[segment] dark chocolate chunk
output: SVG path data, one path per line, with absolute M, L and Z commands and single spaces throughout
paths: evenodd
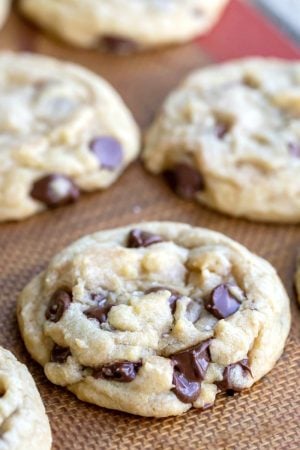
M 296 158 L 300 158 L 300 143 L 289 143 L 288 146 L 290 155 Z
M 173 380 L 174 387 L 173 390 L 176 395 L 181 402 L 186 403 L 190 403 L 195 402 L 198 397 L 200 393 L 201 388 L 201 384 L 198 382 L 189 381 L 184 374 L 174 369 Z
M 185 403 L 190 403 L 196 400 L 199 394 L 201 387 L 201 383 L 205 376 L 210 360 L 209 346 L 211 341 L 210 339 L 190 348 L 172 355 L 170 358 L 173 362 L 174 368 L 173 385 L 174 383 L 174 392 L 179 399 Z
M 239 301 L 230 293 L 229 288 L 226 284 L 221 284 L 214 289 L 211 294 L 209 300 L 205 304 L 206 310 L 219 319 L 223 319 L 235 313 L 239 309 L 241 305 Z
M 123 151 L 122 147 L 120 143 L 116 138 L 109 136 L 99 136 L 90 141 L 89 147 L 93 154 L 95 155 L 99 162 L 101 167 L 112 171 L 118 168 L 122 165 L 123 159 Z
M 71 354 L 70 349 L 67 347 L 62 347 L 56 344 L 55 344 L 51 352 L 51 354 L 50 358 L 51 362 L 60 363 L 65 363 L 69 355 L 70 356 Z
M 108 300 L 101 294 L 97 294 L 99 295 L 93 296 L 97 303 L 97 306 L 94 306 L 84 311 L 84 313 L 88 319 L 96 319 L 100 324 L 106 321 L 107 320 L 107 316 L 109 312 L 112 307 L 112 305 L 108 303 Z
M 172 168 L 164 172 L 164 176 L 171 189 L 178 195 L 183 198 L 189 199 L 193 199 L 197 192 L 205 190 L 205 185 L 203 177 L 198 171 L 191 166 L 183 163 L 179 163 Z
M 111 364 L 107 364 L 97 368 L 93 370 L 93 375 L 96 379 L 101 378 L 114 381 L 125 382 L 130 382 L 134 380 L 142 364 L 141 362 L 119 361 L 121 362 L 116 362 Z
M 51 321 L 54 322 L 58 322 L 61 318 L 63 314 L 69 307 L 72 301 L 72 294 L 69 292 L 65 290 L 60 289 L 53 294 L 48 305 L 45 315 L 46 319 Z
M 52 174 L 41 178 L 34 182 L 30 194 L 32 198 L 41 202 L 45 204 L 49 207 L 56 207 L 65 205 L 71 203 L 76 202 L 80 196 L 80 192 L 78 187 L 74 183 L 71 179 L 66 176 L 59 174 Z
M 127 246 L 128 248 L 132 248 L 147 247 L 154 244 L 159 243 L 164 241 L 162 237 L 158 235 L 138 229 L 133 229 L 129 234 L 127 242 Z
M 102 37 L 101 42 L 102 45 L 105 50 L 108 51 L 119 54 L 128 54 L 134 52 L 138 50 L 138 45 L 135 41 L 119 36 L 111 36 L 107 35 L 107 36 Z
M 223 380 L 218 382 L 217 381 L 217 386 L 222 390 L 223 390 L 227 391 L 228 395 L 234 395 L 231 393 L 238 392 L 242 389 L 233 384 L 233 380 L 232 373 L 236 368 L 238 365 L 241 369 L 241 373 L 243 377 L 246 377 L 248 372 L 252 377 L 252 375 L 251 370 L 249 364 L 249 360 L 246 358 L 236 363 L 232 364 L 231 364 L 225 367 L 223 374 Z
M 171 294 L 169 298 L 169 302 L 171 310 L 173 314 L 175 313 L 177 301 L 182 297 L 178 292 L 168 287 L 157 286 L 155 287 L 150 288 L 144 293 L 148 294 L 153 292 L 157 292 L 162 290 L 166 290 L 170 292 Z

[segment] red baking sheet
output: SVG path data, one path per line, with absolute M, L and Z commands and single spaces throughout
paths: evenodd
M 202 49 L 204 50 L 217 61 L 223 61 L 228 59 L 237 58 L 248 56 L 271 56 L 292 59 L 300 58 L 300 49 L 294 44 L 254 7 L 245 1 L 239 0 L 232 0 L 221 21 L 210 34 L 197 40 Z

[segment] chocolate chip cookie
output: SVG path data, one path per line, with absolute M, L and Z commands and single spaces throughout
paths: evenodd
M 116 180 L 128 164 L 137 156 L 139 149 L 139 131 L 130 113 L 118 95 L 107 82 L 84 68 L 39 55 L 10 53 L 0 53 L 0 221 L 24 219 L 48 207 L 52 208 L 77 201 L 81 192 L 91 191 L 107 188 Z
M 25 344 L 32 357 L 42 365 L 49 380 L 68 389 L 77 395 L 79 399 L 105 407 L 144 416 L 164 417 L 183 413 L 192 407 L 203 409 L 213 405 L 218 391 L 240 391 L 249 387 L 272 369 L 282 352 L 290 327 L 289 299 L 275 271 L 269 263 L 251 253 L 245 248 L 221 234 L 208 230 L 170 222 L 153 222 L 100 232 L 82 238 L 53 258 L 47 269 L 30 282 L 20 295 L 18 302 L 18 321 Z
M 144 160 L 147 168 L 155 174 L 163 173 L 168 183 L 175 192 L 183 198 L 194 198 L 203 204 L 230 215 L 261 221 L 284 222 L 300 222 L 300 63 L 273 59 L 245 59 L 203 69 L 191 75 L 167 100 L 147 136 Z
M 11 4 L 11 0 L 1 0 L 0 3 L 0 28 L 1 28 L 6 20 L 7 17 L 10 9 Z
M 50 450 L 52 441 L 49 423 L 41 398 L 31 375 L 25 365 L 21 364 L 10 352 L 0 347 L 0 384 L 1 388 L 0 405 L 1 414 L 0 421 L 1 429 L 0 450 Z
M 74 45 L 85 47 L 101 47 L 115 52 L 126 53 L 149 47 L 183 42 L 208 31 L 217 21 L 229 0 L 115 0 L 72 0 L 72 2 L 65 0 L 21 0 L 21 8 L 25 15 L 43 27 L 49 30 Z

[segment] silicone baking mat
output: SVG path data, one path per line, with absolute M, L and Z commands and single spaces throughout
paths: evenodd
M 300 226 L 287 226 L 256 224 L 241 220 L 235 220 L 175 197 L 160 179 L 147 174 L 138 161 L 131 166 L 116 184 L 107 191 L 84 196 L 76 205 L 41 214 L 22 223 L 0 225 L 0 306 L 0 344 L 14 352 L 18 358 L 27 364 L 37 382 L 50 418 L 54 441 L 53 450 L 138 450 L 205 449 L 220 450 L 289 449 L 300 450 L 300 314 L 293 291 L 293 277 L 297 247 L 300 248 Z M 47 381 L 42 370 L 27 354 L 18 332 L 15 314 L 16 296 L 33 275 L 39 272 L 56 252 L 80 236 L 102 229 L 133 223 L 143 220 L 174 220 L 214 229 L 227 234 L 269 260 L 278 270 L 292 299 L 293 325 L 284 355 L 272 372 L 251 389 L 233 397 L 219 396 L 214 408 L 203 412 L 193 410 L 180 417 L 156 420 L 141 418 L 107 410 L 81 402 L 71 394 Z M 300 53 L 250 6 L 241 1 L 233 0 L 221 22 L 211 34 L 188 45 L 126 57 L 120 57 L 72 48 L 46 36 L 14 13 L 0 35 L 0 47 L 39 52 L 80 63 L 103 75 L 115 86 L 125 99 L 143 128 L 147 126 L 167 93 L 192 69 L 203 66 L 211 62 L 249 55 L 270 55 L 296 59 Z

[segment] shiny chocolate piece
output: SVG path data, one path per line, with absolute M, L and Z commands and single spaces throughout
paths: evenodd
M 119 168 L 123 162 L 123 151 L 122 147 L 120 143 L 116 138 L 109 136 L 100 136 L 95 138 L 90 142 L 89 147 L 92 152 L 98 160 L 101 167 L 102 168 L 112 171 Z
M 173 380 L 174 387 L 173 390 L 176 395 L 178 399 L 184 403 L 191 403 L 195 401 L 198 397 L 200 393 L 201 389 L 201 384 L 198 382 L 190 381 L 186 378 L 184 374 L 174 369 Z
M 80 195 L 80 190 L 74 183 L 71 179 L 66 176 L 59 174 L 51 174 L 41 178 L 34 182 L 30 194 L 32 198 L 41 202 L 52 208 L 66 205 L 77 201 Z
M 56 344 L 55 344 L 51 352 L 50 359 L 51 362 L 60 363 L 65 363 L 69 355 L 70 356 L 71 354 L 70 349 L 67 347 L 62 347 Z
M 110 364 L 104 365 L 93 370 L 93 375 L 96 379 L 101 378 L 108 380 L 114 381 L 125 382 L 130 382 L 134 380 L 142 364 L 141 362 L 120 361 Z
M 48 305 L 45 315 L 46 319 L 53 322 L 58 322 L 61 318 L 64 313 L 69 307 L 72 301 L 72 294 L 66 290 L 60 289 L 53 294 Z
M 224 319 L 233 314 L 239 309 L 241 305 L 239 301 L 230 293 L 229 288 L 226 284 L 221 284 L 214 289 L 211 294 L 209 300 L 205 304 L 205 309 L 209 312 L 214 316 L 219 319 Z
M 288 146 L 290 155 L 296 158 L 300 158 L 300 143 L 289 143 Z
M 168 287 L 157 286 L 155 287 L 150 288 L 144 293 L 147 294 L 154 292 L 157 292 L 162 290 L 166 290 L 170 292 L 171 294 L 168 300 L 173 315 L 175 313 L 177 301 L 182 297 L 178 292 Z
M 191 166 L 183 163 L 179 163 L 172 168 L 164 172 L 164 177 L 172 190 L 178 195 L 183 198 L 188 199 L 193 199 L 197 192 L 205 190 L 205 185 L 203 177 L 198 171 Z
M 236 368 L 238 365 L 241 369 L 242 377 L 246 377 L 248 372 L 252 377 L 252 375 L 248 358 L 246 358 L 236 363 L 232 364 L 231 364 L 225 367 L 223 374 L 223 379 L 217 383 L 217 386 L 222 390 L 227 391 L 228 395 L 233 395 L 234 392 L 239 392 L 241 389 L 234 385 L 233 380 L 232 373 Z
M 174 366 L 173 384 L 175 386 L 173 390 L 177 397 L 184 403 L 190 403 L 196 400 L 200 392 L 201 387 L 201 383 L 205 377 L 205 376 L 210 360 L 209 346 L 211 341 L 210 339 L 183 351 L 178 352 L 170 357 Z
M 102 37 L 101 42 L 102 47 L 107 51 L 118 54 L 127 54 L 132 53 L 138 50 L 138 43 L 130 39 L 119 36 L 111 36 L 107 35 L 107 36 Z
M 163 242 L 164 241 L 162 237 L 158 235 L 138 229 L 134 229 L 130 231 L 127 242 L 127 246 L 128 248 L 132 248 L 147 247 L 157 243 Z
M 97 306 L 92 307 L 84 311 L 84 316 L 85 314 L 88 319 L 96 319 L 100 324 L 106 322 L 108 314 L 113 305 L 109 304 L 108 305 L 108 300 L 101 294 L 97 294 L 99 295 L 93 296 L 97 303 Z

